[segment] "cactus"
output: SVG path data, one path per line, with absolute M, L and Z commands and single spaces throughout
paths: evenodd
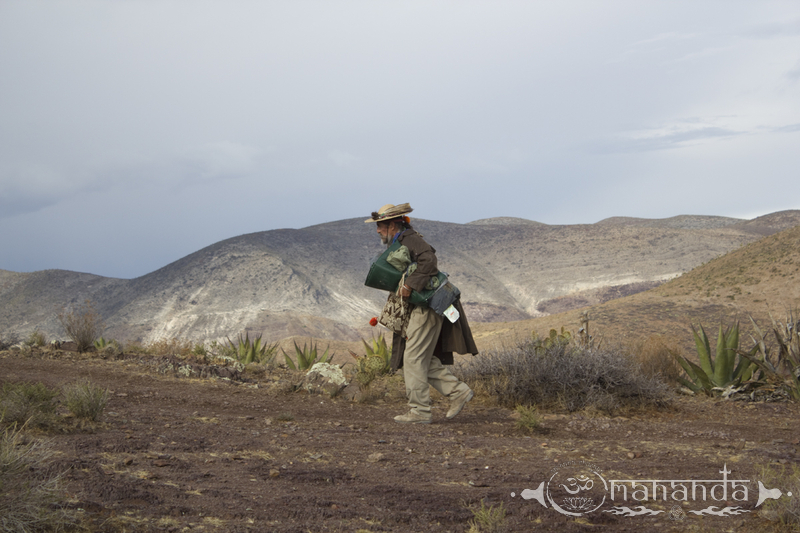
M 551 329 L 547 337 L 540 337 L 536 331 L 532 331 L 532 346 L 537 354 L 541 354 L 546 352 L 555 346 L 566 347 L 572 340 L 572 334 L 562 326 L 559 334 L 555 329 Z
M 371 382 L 378 376 L 391 372 L 391 350 L 387 345 L 382 333 L 377 339 L 373 338 L 369 344 L 362 338 L 366 353 L 364 356 L 360 356 L 351 351 L 351 355 L 356 359 L 356 369 L 357 367 L 356 379 L 363 388 L 368 388 Z

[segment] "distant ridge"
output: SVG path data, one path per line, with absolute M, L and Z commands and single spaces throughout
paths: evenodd
M 714 216 L 683 215 L 661 219 L 650 219 L 627 217 L 611 217 L 600 221 L 595 224 L 603 226 L 616 225 L 650 227 L 676 228 L 683 229 L 713 229 L 727 227 L 740 223 L 747 222 L 743 219 Z
M 522 218 L 512 217 L 492 217 L 494 218 L 489 218 L 477 220 L 467 223 L 473 225 L 547 225 L 542 223 Z
M 375 332 L 366 323 L 381 310 L 386 294 L 363 286 L 370 260 L 383 250 L 372 227 L 355 218 L 296 229 L 280 229 L 243 235 L 215 243 L 145 276 L 124 280 L 60 270 L 20 273 L 0 271 L 0 329 L 26 334 L 38 328 L 51 337 L 63 336 L 54 314 L 65 305 L 91 299 L 108 324 L 107 337 L 148 341 L 176 337 L 199 341 L 225 338 L 246 330 L 264 334 L 265 339 L 276 340 L 293 336 L 325 338 L 352 341 Z M 772 214 L 749 221 L 719 217 L 685 216 L 656 220 L 607 219 L 596 224 L 554 226 L 501 216 L 486 223 L 454 224 L 413 218 L 413 224 L 437 250 L 441 267 L 462 291 L 462 302 L 471 322 L 504 323 L 559 313 L 587 306 L 608 305 L 626 296 L 649 290 L 702 264 L 800 221 L 800 210 Z

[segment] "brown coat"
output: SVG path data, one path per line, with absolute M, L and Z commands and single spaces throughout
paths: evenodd
M 453 353 L 468 354 L 476 355 L 478 352 L 463 308 L 459 299 L 454 304 L 461 317 L 453 324 L 445 317 L 434 353 L 445 365 L 453 365 Z M 405 283 L 415 291 L 420 291 L 424 290 L 431 276 L 435 275 L 439 272 L 434 248 L 427 243 L 413 228 L 408 228 L 398 237 L 398 241 L 409 249 L 412 262 L 417 262 L 416 271 L 406 278 Z M 406 339 L 396 334 L 393 337 L 391 366 L 395 370 L 403 366 L 403 356 Z

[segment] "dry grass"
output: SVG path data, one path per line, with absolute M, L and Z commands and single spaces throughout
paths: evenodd
M 7 428 L 0 436 L 0 531 L 7 532 L 66 531 L 74 523 L 67 513 L 58 506 L 63 498 L 59 474 L 52 472 L 47 463 L 51 455 L 50 444 L 39 441 L 28 441 L 20 432 Z
M 630 350 L 635 360 L 640 366 L 643 373 L 650 377 L 659 377 L 667 384 L 675 384 L 682 374 L 682 370 L 676 360 L 676 356 L 683 354 L 677 343 L 669 341 L 660 335 L 652 335 L 645 340 L 635 343 Z
M 767 489 L 779 488 L 783 494 L 782 498 L 765 500 L 759 514 L 763 517 L 778 524 L 783 531 L 800 531 L 800 500 L 797 496 L 800 492 L 800 466 L 796 465 L 772 465 L 762 467 L 759 478 Z M 793 493 L 792 497 L 787 496 L 787 493 Z
M 189 340 L 176 338 L 170 339 L 160 339 L 145 346 L 145 353 L 152 355 L 172 355 L 189 356 L 192 352 L 195 346 L 193 342 Z
M 108 398 L 108 390 L 94 385 L 86 381 L 64 386 L 63 391 L 66 401 L 66 405 L 70 412 L 78 418 L 94 422 L 99 420 L 107 404 Z
M 3 424 L 8 425 L 35 427 L 45 427 L 51 425 L 56 418 L 55 413 L 56 406 L 54 400 L 59 391 L 50 389 L 41 383 L 23 383 L 5 383 L 0 391 L 0 420 Z

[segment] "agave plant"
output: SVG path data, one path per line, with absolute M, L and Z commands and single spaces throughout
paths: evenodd
M 278 343 L 268 344 L 262 344 L 262 334 L 257 335 L 251 343 L 249 337 L 249 333 L 246 332 L 244 339 L 239 333 L 237 344 L 226 337 L 229 343 L 228 350 L 233 352 L 236 359 L 241 363 L 246 365 L 251 363 L 268 364 L 274 359 L 278 347 Z
M 109 341 L 108 341 L 103 337 L 101 335 L 101 337 L 95 340 L 94 343 L 95 348 L 99 351 L 109 345 Z
M 707 394 L 722 392 L 729 388 L 737 386 L 751 378 L 755 367 L 753 362 L 739 351 L 739 322 L 723 331 L 724 326 L 720 325 L 717 341 L 715 356 L 712 356 L 709 340 L 702 326 L 699 326 L 699 331 L 692 325 L 700 366 L 679 355 L 674 355 L 690 379 L 678 378 L 679 382 L 694 392 L 703 392 Z M 755 355 L 755 347 L 749 353 Z
M 773 357 L 771 348 L 767 343 L 767 338 L 751 316 L 750 319 L 758 338 L 753 338 L 758 355 L 750 354 L 744 354 L 759 370 L 759 381 L 777 384 L 786 389 L 794 400 L 800 400 L 800 336 L 798 332 L 800 321 L 795 320 L 794 314 L 790 313 L 786 321 L 781 323 L 772 318 L 772 331 L 777 343 L 777 354 Z
M 296 342 L 294 342 L 297 363 L 295 363 L 289 355 L 281 349 L 285 357 L 286 363 L 288 367 L 294 370 L 299 370 L 304 371 L 309 369 L 315 364 L 319 362 L 330 363 L 333 358 L 334 354 L 328 355 L 329 345 L 326 349 L 322 356 L 318 356 L 318 351 L 316 345 L 312 341 L 310 349 L 304 342 L 303 350 L 300 349 Z

